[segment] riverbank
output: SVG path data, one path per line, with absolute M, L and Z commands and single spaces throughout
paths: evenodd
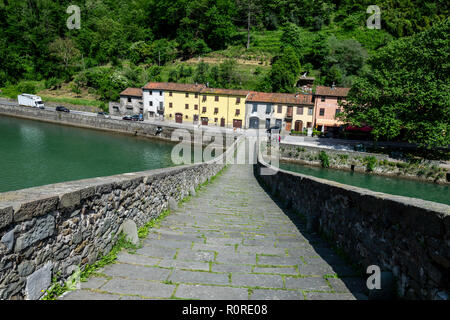
M 293 163 L 315 167 L 327 167 L 335 169 L 375 175 L 435 183 L 446 185 L 450 185 L 450 174 L 446 164 L 438 161 L 428 160 L 423 160 L 415 162 L 410 162 L 389 158 L 389 155 L 339 150 L 323 150 L 322 148 L 302 146 L 297 146 L 286 144 L 280 144 L 280 159 L 282 162 Z
M 159 140 L 169 141 L 173 142 L 172 137 L 175 130 L 180 129 L 186 130 L 190 133 L 192 141 L 194 145 L 198 144 L 194 139 L 194 129 L 176 126 L 169 123 L 155 123 L 132 121 L 128 121 L 99 117 L 94 114 L 88 115 L 77 113 L 72 113 L 57 112 L 49 110 L 43 110 L 35 108 L 4 104 L 0 100 L 0 115 L 59 124 L 70 126 L 113 132 L 134 136 L 139 136 Z M 207 130 L 201 130 L 204 134 L 203 145 L 208 145 L 213 141 L 212 134 Z M 230 141 L 226 141 L 224 135 L 223 145 L 225 147 L 234 141 L 238 135 L 236 134 Z M 206 135 L 210 138 L 205 139 Z

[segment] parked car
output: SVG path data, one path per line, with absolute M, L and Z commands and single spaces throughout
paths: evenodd
M 107 118 L 107 119 L 111 118 L 109 114 L 106 112 L 98 112 L 97 116 L 100 117 Z
M 133 121 L 142 121 L 144 120 L 142 116 L 140 115 L 133 115 L 132 118 Z
M 129 121 L 133 121 L 133 118 L 130 116 L 125 116 L 121 119 Z
M 65 112 L 69 113 L 70 111 L 69 109 L 63 106 L 58 106 L 54 109 L 57 111 L 61 112 Z

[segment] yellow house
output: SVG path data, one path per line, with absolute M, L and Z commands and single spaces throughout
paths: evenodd
M 167 83 L 162 83 L 150 82 L 143 89 L 144 91 L 154 91 L 158 94 L 163 96 L 160 102 L 159 102 L 163 108 L 164 120 L 173 121 L 177 123 L 198 123 L 199 119 L 200 105 L 200 93 L 204 86 L 205 85 L 191 84 Z
M 201 90 L 200 113 L 200 120 L 203 125 L 205 125 L 234 128 L 243 128 L 245 121 L 245 104 L 246 98 L 249 93 L 247 90 L 236 90 L 228 89 L 210 88 L 206 87 Z

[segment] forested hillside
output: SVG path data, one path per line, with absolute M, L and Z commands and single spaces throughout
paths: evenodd
M 381 30 L 366 29 L 367 7 L 374 1 L 284 0 L 72 0 L 0 0 L 0 86 L 5 94 L 13 95 L 20 91 L 37 91 L 45 88 L 54 89 L 69 85 L 71 91 L 77 94 L 87 91 L 105 101 L 118 99 L 118 92 L 129 86 L 140 86 L 151 80 L 187 82 L 209 82 L 211 86 L 280 91 L 293 91 L 291 84 L 303 73 L 315 76 L 318 84 L 351 85 L 364 68 L 368 57 L 394 39 L 415 34 L 446 18 L 448 13 L 448 1 L 390 0 L 376 1 L 381 10 Z M 78 5 L 81 9 L 81 29 L 69 30 L 66 26 L 67 15 L 66 10 L 69 5 Z M 199 63 L 199 56 L 206 61 Z

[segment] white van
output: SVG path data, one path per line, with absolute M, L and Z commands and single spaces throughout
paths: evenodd
M 22 94 L 18 96 L 18 104 L 24 106 L 36 107 L 42 109 L 46 108 L 45 107 L 41 97 L 35 95 L 27 94 Z

